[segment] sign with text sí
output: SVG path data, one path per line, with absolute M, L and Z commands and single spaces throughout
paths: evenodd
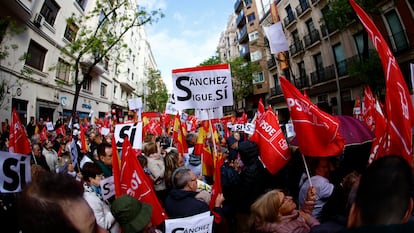
M 138 122 L 131 123 L 117 124 L 115 125 L 114 136 L 116 143 L 118 149 L 122 149 L 123 142 L 125 137 L 128 137 L 132 145 L 132 148 L 137 149 L 142 149 L 142 122 L 140 121 Z
M 0 151 L 0 193 L 7 193 L 20 192 L 23 186 L 31 181 L 30 168 L 30 156 L 23 155 L 19 154 Z
M 187 109 L 207 109 L 224 106 L 233 106 L 233 98 L 231 74 L 229 64 L 220 64 L 218 65 L 203 66 L 179 69 L 172 70 L 173 86 L 173 92 L 175 99 L 175 107 L 180 110 Z

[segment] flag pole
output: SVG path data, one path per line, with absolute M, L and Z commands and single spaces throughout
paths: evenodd
M 309 171 L 305 158 L 303 154 L 302 153 L 302 158 L 304 163 L 305 169 L 309 182 L 310 186 L 313 186 L 311 181 L 311 177 Z

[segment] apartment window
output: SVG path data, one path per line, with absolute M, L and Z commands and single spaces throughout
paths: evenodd
M 300 41 L 299 34 L 297 30 L 293 30 L 295 31 L 292 31 L 292 37 L 294 42 L 296 42 Z
M 99 20 L 98 18 L 99 23 L 103 23 L 101 22 L 103 21 L 105 17 L 105 13 L 102 11 L 101 11 L 99 16 Z
M 328 95 L 326 94 L 322 95 L 317 96 L 317 99 L 318 103 L 327 103 L 328 101 Z
M 132 71 L 132 75 L 131 78 L 133 82 L 134 80 L 134 73 Z
M 45 0 L 41 9 L 40 13 L 44 18 L 44 19 L 48 24 L 53 26 L 58 12 L 60 8 L 58 4 L 53 0 Z
M 76 1 L 80 7 L 81 7 L 84 11 L 87 3 L 87 0 L 76 0 Z
M 41 71 L 43 70 L 43 67 L 45 58 L 47 51 L 46 49 L 37 43 L 32 40 L 31 39 L 29 46 L 27 54 L 28 54 L 28 58 L 26 60 L 25 64 Z
M 68 23 L 66 26 L 66 28 L 64 34 L 64 38 L 71 42 L 73 42 L 75 40 L 78 29 L 79 28 L 75 25 L 71 23 Z
M 347 69 L 343 47 L 339 42 L 338 44 L 334 45 L 333 48 L 335 59 L 336 64 L 338 73 L 339 76 L 343 76 L 347 74 Z
M 255 14 L 253 13 L 248 15 L 247 16 L 247 20 L 249 23 L 254 22 L 255 18 Z
M 106 97 L 107 84 L 103 83 L 101 83 L 100 93 L 101 97 Z
M 59 58 L 58 61 L 56 73 L 56 78 L 57 78 L 66 82 L 69 82 L 70 76 L 70 64 L 62 59 L 63 58 Z
M 89 78 L 85 77 L 86 80 L 85 81 L 82 87 L 84 89 L 82 90 L 91 91 L 92 78 L 90 76 Z
M 364 49 L 363 34 L 364 33 L 360 32 L 358 33 L 353 36 L 357 49 L 359 56 L 362 56 Z
M 292 21 L 294 18 L 294 14 L 292 9 L 290 5 L 287 5 L 286 9 L 285 7 L 285 10 L 288 16 L 289 21 Z
M 298 67 L 299 77 L 301 78 L 305 78 L 306 76 L 306 72 L 305 65 L 304 61 L 302 61 L 298 63 Z
M 263 72 L 256 72 L 258 73 L 254 73 L 252 74 L 253 78 L 253 84 L 260 83 L 264 82 L 264 77 Z
M 107 57 L 105 57 L 103 58 L 104 68 L 107 72 L 109 68 L 109 58 Z
M 306 20 L 306 25 L 309 33 L 311 34 L 312 32 L 316 31 L 316 28 L 315 27 L 312 19 L 311 19 L 307 21 Z
M 116 99 L 117 99 L 117 86 L 114 86 L 113 93 L 113 98 Z
M 3 39 L 6 34 L 6 33 L 9 23 L 10 22 L 3 17 L 0 17 L 0 45 L 3 40 Z
M 254 31 L 254 32 L 249 33 L 249 41 L 251 42 L 257 40 L 259 38 L 259 34 L 258 31 Z
M 391 10 L 385 14 L 385 17 L 387 21 L 389 28 L 391 32 L 391 40 L 393 45 L 394 51 L 400 51 L 404 49 L 408 48 L 408 42 L 402 25 L 398 15 L 396 11 L 395 10 Z
M 261 59 L 262 57 L 261 51 L 259 50 L 252 52 L 251 55 L 251 61 L 253 62 Z
M 322 71 L 323 69 L 323 62 L 321 54 L 320 53 L 315 55 L 314 56 L 314 60 L 315 66 L 317 70 L 318 71 Z

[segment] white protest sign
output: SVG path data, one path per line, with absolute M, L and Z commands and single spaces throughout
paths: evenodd
M 203 213 L 189 217 L 173 219 L 169 219 L 165 220 L 165 233 L 191 232 L 204 233 L 211 233 L 212 231 L 213 222 L 214 216 L 210 216 L 210 211 L 208 211 Z
M 253 134 L 255 130 L 255 124 L 251 123 L 246 123 L 244 129 L 244 131 L 246 134 L 253 135 Z
M 11 193 L 18 192 L 22 191 L 22 186 L 31 181 L 30 166 L 30 156 L 0 151 L 0 193 Z
M 232 130 L 233 131 L 244 131 L 244 126 L 245 128 L 244 124 L 234 124 Z
M 289 122 L 290 123 L 285 124 L 286 133 L 286 137 L 288 138 L 293 137 L 296 135 L 295 132 L 293 123 Z
M 175 106 L 175 103 L 174 94 L 172 94 L 166 104 L 165 113 L 168 114 L 172 115 L 176 115 L 179 111 Z
M 54 129 L 53 123 L 51 122 L 46 122 L 45 124 L 48 131 L 53 131 Z
M 180 110 L 189 109 L 206 109 L 224 106 L 233 106 L 233 96 L 231 74 L 229 64 L 218 64 L 220 65 L 203 66 L 179 69 L 172 70 L 173 86 L 173 92 L 175 99 L 175 107 Z
M 115 125 L 114 136 L 118 149 L 121 149 L 125 137 L 128 136 L 130 143 L 131 141 L 132 148 L 137 149 L 142 149 L 142 122 L 140 121 L 138 122 L 133 123 L 117 124 Z
M 218 108 L 208 109 L 195 109 L 195 115 L 197 119 L 202 120 L 216 119 L 221 118 L 224 116 L 222 107 L 216 107 Z
M 140 98 L 136 98 L 134 99 L 128 99 L 128 102 L 129 110 L 134 110 L 141 109 L 142 107 L 142 99 Z
M 111 176 L 102 180 L 101 180 L 100 184 L 102 196 L 103 199 L 106 200 L 115 195 L 115 191 L 114 178 L 115 177 Z

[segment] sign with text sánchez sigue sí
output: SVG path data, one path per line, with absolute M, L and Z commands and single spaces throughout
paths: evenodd
M 221 64 L 217 65 L 203 66 L 179 69 L 172 70 L 173 86 L 173 93 L 175 101 L 175 107 L 180 110 L 187 109 L 209 109 L 224 106 L 233 106 L 233 101 L 232 82 L 230 68 L 230 64 Z

